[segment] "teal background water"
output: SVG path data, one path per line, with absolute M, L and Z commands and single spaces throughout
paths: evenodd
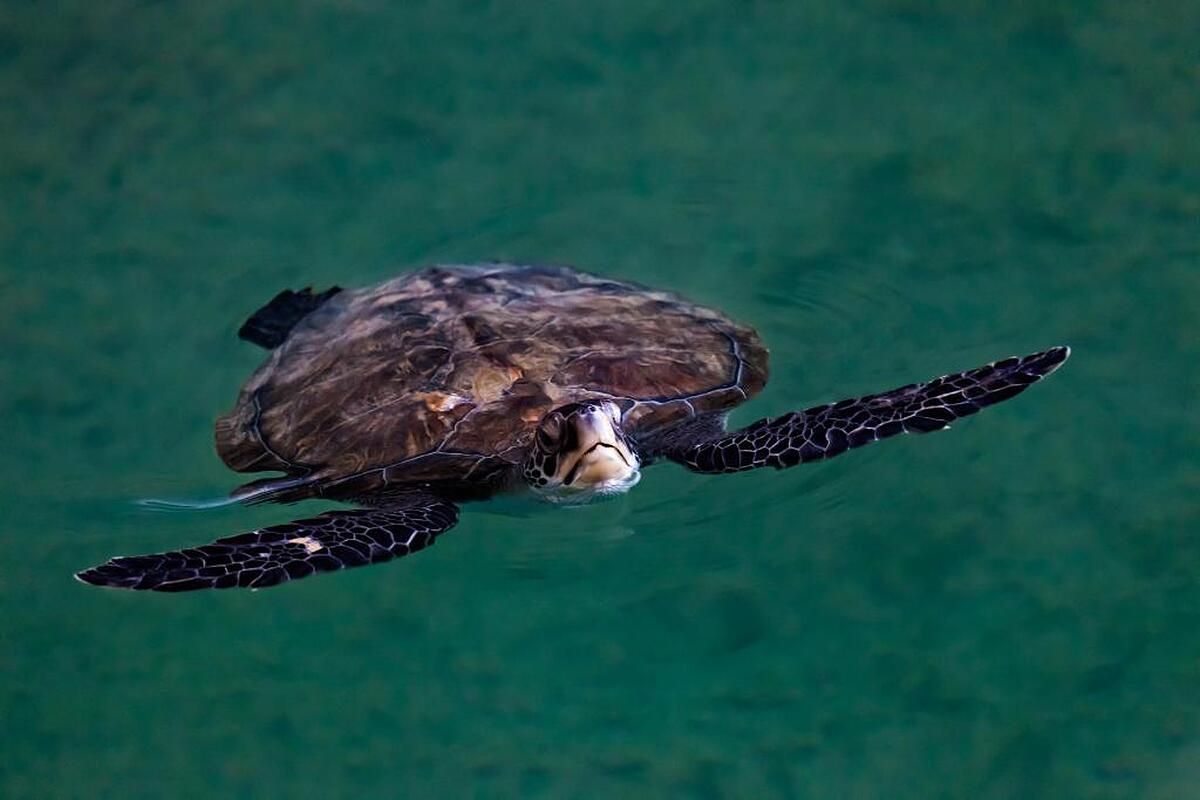
M 735 2 L 652 3 L 114 2 L 0 4 L 0 796 L 53 797 L 1200 797 L 1200 469 L 1196 467 L 1200 278 L 1200 5 L 1184 2 Z M 195 544 L 320 508 L 249 508 L 172 514 L 136 505 L 140 497 L 218 497 L 236 482 L 211 452 L 211 425 L 263 354 L 234 337 L 241 320 L 281 287 L 367 284 L 429 263 L 494 259 L 566 263 L 677 290 L 756 325 L 773 350 L 773 381 L 738 421 L 879 389 L 1066 341 L 1077 349 L 1067 368 L 1023 396 L 937 435 L 891 442 L 793 471 L 706 478 L 655 466 L 631 495 L 600 507 L 515 514 L 502 507 L 471 507 L 459 527 L 419 557 L 263 591 L 154 596 L 101 591 L 73 582 L 71 572 L 115 555 Z

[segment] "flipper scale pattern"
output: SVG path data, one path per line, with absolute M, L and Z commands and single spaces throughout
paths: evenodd
M 847 450 L 903 433 L 923 433 L 945 429 L 953 420 L 971 415 L 987 406 L 1009 399 L 1058 368 L 1071 355 L 1068 347 L 1058 347 L 1019 358 L 1008 358 L 968 371 L 946 375 L 924 383 L 910 384 L 887 392 L 849 399 L 758 421 L 738 431 L 697 442 L 676 440 L 664 454 L 699 473 L 727 473 L 768 466 L 778 468 L 830 458 Z
M 78 573 L 77 578 L 87 583 L 106 587 L 173 592 L 212 588 L 264 588 L 313 574 L 386 561 L 423 549 L 457 522 L 458 510 L 452 503 L 430 495 L 414 494 L 399 498 L 395 504 L 380 508 L 330 511 L 312 518 L 271 526 L 220 539 L 204 546 L 154 554 L 113 558 L 104 564 Z

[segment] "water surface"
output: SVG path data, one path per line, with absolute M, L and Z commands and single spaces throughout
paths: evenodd
M 0 12 L 0 796 L 581 797 L 1200 797 L 1200 478 L 1195 398 L 1200 394 L 1200 102 L 1196 4 L 919 2 L 517 4 L 330 2 L 248 3 L 5 3 Z M 136 500 L 217 498 L 236 481 L 212 453 L 211 426 L 262 354 L 234 337 L 241 320 L 282 287 L 368 284 L 429 263 L 494 259 L 568 264 L 676 290 L 756 325 L 772 349 L 773 379 L 739 423 L 1066 342 L 1076 355 L 1052 380 L 943 434 L 897 440 L 787 472 L 699 478 L 671 465 L 652 468 L 632 494 L 604 506 L 531 512 L 481 506 L 419 557 L 262 591 L 152 596 L 94 590 L 69 575 L 111 556 L 195 544 L 321 508 L 254 507 L 171 513 Z

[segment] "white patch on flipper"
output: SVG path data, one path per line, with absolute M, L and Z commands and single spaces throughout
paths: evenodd
M 287 540 L 288 543 L 303 545 L 309 554 L 311 554 L 323 549 L 323 545 L 313 538 L 309 536 L 305 536 Z

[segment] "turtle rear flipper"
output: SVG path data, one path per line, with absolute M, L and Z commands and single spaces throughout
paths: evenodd
M 457 523 L 458 509 L 454 504 L 428 494 L 414 493 L 397 498 L 395 504 L 374 509 L 330 511 L 313 518 L 263 528 L 218 540 L 209 545 L 170 552 L 117 558 L 76 574 L 77 579 L 95 586 L 169 592 L 240 587 L 261 588 L 323 572 L 390 560 L 424 548 Z
M 241 327 L 238 332 L 238 337 L 268 349 L 274 349 L 284 342 L 292 329 L 306 316 L 342 290 L 336 286 L 318 294 L 314 294 L 310 286 L 298 292 L 285 290 L 276 295 L 271 301 L 253 314 Z
M 1009 358 L 965 372 L 946 375 L 924 383 L 912 384 L 887 392 L 849 399 L 761 421 L 729 434 L 698 433 L 694 437 L 683 431 L 663 447 L 663 454 L 701 474 L 733 472 L 767 466 L 782 468 L 833 457 L 847 450 L 903 433 L 923 433 L 946 429 L 953 420 L 971 415 L 987 406 L 1009 399 L 1057 369 L 1070 355 L 1070 347 L 1061 346 L 1019 358 Z

